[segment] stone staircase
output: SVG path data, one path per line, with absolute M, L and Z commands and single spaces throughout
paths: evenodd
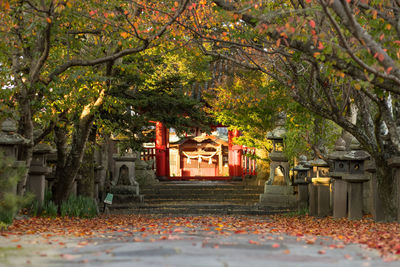
M 288 212 L 286 210 L 258 205 L 260 197 L 264 190 L 264 186 L 246 185 L 242 182 L 200 181 L 187 181 L 185 182 L 161 182 L 157 184 L 140 188 L 140 194 L 144 196 L 144 201 L 141 203 L 127 201 L 116 203 L 110 206 L 111 213 L 126 214 L 163 214 L 186 215 L 196 215 L 215 214 L 226 215 L 230 214 L 241 215 L 263 215 L 281 212 Z

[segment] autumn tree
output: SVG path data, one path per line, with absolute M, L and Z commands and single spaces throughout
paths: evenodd
M 128 55 L 138 53 L 159 44 L 163 36 L 183 13 L 188 2 L 187 0 L 171 2 L 147 1 L 138 1 L 130 3 L 119 1 L 106 2 L 92 1 L 77 2 L 73 1 L 22 1 L 2 1 L 0 17 L 2 21 L 0 33 L 2 87 L 7 86 L 12 92 L 10 104 L 19 110 L 16 116 L 19 123 L 19 132 L 31 141 L 21 152 L 19 158 L 30 165 L 33 146 L 45 137 L 52 129 L 56 129 L 57 143 L 63 135 L 59 133 L 64 131 L 65 111 L 55 103 L 51 109 L 43 109 L 41 103 L 50 101 L 55 90 L 65 90 L 58 93 L 64 100 L 75 96 L 71 88 L 82 91 L 91 90 L 90 96 L 81 103 L 79 115 L 75 116 L 72 130 L 70 153 L 60 150 L 57 172 L 59 183 L 56 190 L 57 202 L 63 201 L 69 193 L 81 162 L 85 146 L 97 111 L 103 105 L 109 89 L 114 66 L 118 63 L 118 59 Z M 44 112 L 54 114 L 47 125 L 34 125 L 38 115 Z M 94 76 L 97 75 L 94 80 L 77 84 L 77 80 L 83 76 Z M 36 126 L 42 128 L 43 133 L 35 138 L 33 133 Z M 26 177 L 19 188 L 19 193 L 23 195 Z
M 400 155 L 399 136 L 399 67 L 397 63 L 399 56 L 398 2 L 389 0 L 381 1 L 366 0 L 356 1 L 339 0 L 273 1 L 233 1 L 215 0 L 206 5 L 201 5 L 191 13 L 191 22 L 180 25 L 197 38 L 198 44 L 206 54 L 226 59 L 248 69 L 259 70 L 285 85 L 291 97 L 307 109 L 327 119 L 331 120 L 355 137 L 370 154 L 375 161 L 377 169 L 378 192 L 384 203 L 385 220 L 393 220 L 396 216 L 394 180 L 388 161 L 391 157 Z

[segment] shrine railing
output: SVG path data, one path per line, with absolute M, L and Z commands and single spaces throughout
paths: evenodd
M 146 161 L 154 160 L 153 161 L 152 167 L 153 171 L 155 169 L 156 155 L 156 148 L 152 148 L 144 147 L 140 154 L 140 159 Z
M 242 153 L 243 157 L 242 155 L 243 164 L 242 162 L 243 170 L 243 176 L 248 176 L 246 175 L 255 176 L 257 175 L 256 168 L 257 168 L 256 161 L 256 149 L 254 148 L 244 147 Z

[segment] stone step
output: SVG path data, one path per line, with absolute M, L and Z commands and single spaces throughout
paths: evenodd
M 173 193 L 161 193 L 145 194 L 146 199 L 161 198 L 159 197 L 175 199 L 173 198 L 184 199 L 190 197 L 197 198 L 195 197 L 202 198 L 233 198 L 259 198 L 260 194 L 261 193 L 249 193 L 245 192 L 227 193 L 219 193 L 205 194 L 197 192 L 191 193 L 187 193 L 185 194 L 180 192 L 177 192 Z
M 264 207 L 245 205 L 236 205 L 219 203 L 199 204 L 191 204 L 187 203 L 184 205 L 181 204 L 157 205 L 144 204 L 140 205 L 112 205 L 109 209 L 111 213 L 116 214 L 158 214 L 191 215 L 205 215 L 209 214 L 234 215 L 266 215 L 279 213 L 283 213 L 291 211 L 290 209 L 285 209 L 270 207 Z
M 143 194 L 261 194 L 265 191 L 262 189 L 257 190 L 253 189 L 243 189 L 239 190 L 235 189 L 195 189 L 189 188 L 191 189 L 167 189 L 162 188 L 158 189 L 140 189 L 140 193 Z
M 240 199 L 231 199 L 229 200 L 208 200 L 208 202 L 213 203 L 229 204 L 244 205 L 253 205 L 258 203 L 258 201 L 252 201 Z M 150 205 L 157 204 L 171 204 L 169 203 L 176 204 L 180 204 L 188 202 L 199 203 L 203 203 L 204 201 L 205 200 L 200 200 L 190 199 L 188 200 L 183 201 L 165 200 L 155 200 L 145 201 L 143 202 Z
M 221 199 L 213 198 L 205 198 L 201 199 L 197 198 L 175 199 L 167 199 L 163 198 L 155 199 L 148 199 L 144 198 L 144 203 L 158 203 L 179 202 L 195 202 L 199 203 L 208 202 L 214 202 L 219 203 L 217 202 L 231 203 L 229 202 L 236 203 L 257 203 L 260 201 L 256 198 L 251 199 L 233 198 L 229 198 L 225 199 L 219 198 Z M 125 203 L 127 202 L 122 202 Z
M 144 197 L 143 196 L 143 195 L 125 194 L 114 194 L 113 197 L 113 203 L 116 204 L 133 203 L 138 203 L 143 202 Z
M 157 184 L 155 185 L 149 186 L 145 186 L 141 187 L 142 190 L 151 189 L 149 190 L 156 189 L 172 189 L 176 190 L 183 189 L 209 189 L 228 190 L 243 190 L 247 189 L 254 190 L 263 190 L 265 186 L 241 185 L 225 185 L 217 184 L 213 185 L 191 184 Z

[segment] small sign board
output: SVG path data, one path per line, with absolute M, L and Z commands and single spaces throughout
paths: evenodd
M 109 193 L 108 192 L 104 201 L 105 204 L 107 204 L 111 205 L 112 203 L 113 198 L 113 194 Z

